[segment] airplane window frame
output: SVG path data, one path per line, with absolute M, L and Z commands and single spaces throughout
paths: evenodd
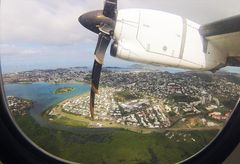
M 0 158 L 3 162 L 10 163 L 34 163 L 38 164 L 45 163 L 73 163 L 65 160 L 52 155 L 40 148 L 31 141 L 28 137 L 23 134 L 20 129 L 16 124 L 8 110 L 4 88 L 2 75 L 0 67 L 0 128 L 1 132 L 0 149 Z M 239 126 L 240 122 L 240 102 L 239 100 L 229 119 L 223 128 L 213 140 L 199 152 L 187 159 L 179 162 L 180 163 L 188 164 L 193 163 L 222 163 L 231 153 L 238 144 L 240 139 L 240 130 Z
M 0 68 L 0 132 L 0 159 L 5 163 L 34 163 L 38 164 L 45 163 L 63 163 L 61 164 L 70 163 L 74 163 L 57 157 L 47 152 L 39 147 L 28 138 L 21 130 L 15 122 L 8 109 L 5 93 L 3 80 L 2 76 L 1 67 Z M 236 104 L 236 105 L 230 117 L 223 128 L 208 145 L 191 157 L 179 162 L 180 163 L 189 164 L 196 163 L 222 163 L 231 153 L 239 143 L 240 139 L 240 99 Z M 216 27 L 219 27 L 218 22 L 217 23 L 206 26 L 207 30 L 206 29 L 202 31 L 202 35 L 210 35 L 211 31 L 215 32 Z M 233 31 L 236 29 L 239 29 L 240 26 L 235 26 L 235 21 L 233 27 L 230 21 L 230 23 L 226 25 L 234 29 L 229 28 Z M 240 19 L 237 20 L 240 21 Z

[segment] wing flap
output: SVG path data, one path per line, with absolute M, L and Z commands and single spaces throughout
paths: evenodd
M 212 45 L 220 50 L 225 54 L 227 54 L 229 63 L 231 65 L 240 65 L 239 62 L 238 57 L 240 57 L 240 15 L 236 15 L 236 16 L 225 19 L 201 26 L 199 30 L 199 32 L 207 42 L 211 43 Z
M 235 32 L 233 33 L 225 34 L 214 36 L 206 37 L 206 40 L 223 52 L 227 54 L 228 56 L 232 57 L 236 56 L 240 56 L 240 32 Z

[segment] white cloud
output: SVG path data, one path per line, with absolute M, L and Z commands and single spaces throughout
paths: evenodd
M 190 19 L 200 24 L 203 24 L 218 20 L 222 18 L 224 18 L 239 14 L 240 14 L 240 9 L 238 5 L 239 1 L 237 0 L 146 0 L 119 0 L 120 4 L 120 7 L 124 7 L 149 8 L 159 10 L 176 14 Z
M 88 39 L 95 39 L 95 35 L 82 27 L 77 20 L 80 15 L 90 10 L 103 9 L 103 0 L 26 0 L 22 1 L 18 0 L 2 0 L 1 13 L 1 30 L 2 42 L 5 43 L 23 42 L 45 44 L 72 44 L 78 42 L 85 41 Z M 144 8 L 149 8 L 166 11 L 182 15 L 200 23 L 204 23 L 230 16 L 240 13 L 240 10 L 237 4 L 238 0 L 210 0 L 212 1 L 204 0 L 155 0 L 119 0 L 119 8 L 129 8 L 133 7 Z
M 23 1 L 15 0 L 7 0 L 2 2 L 1 28 L 2 42 L 6 43 L 19 42 L 23 42 L 45 44 L 71 44 L 77 42 L 82 41 L 82 39 L 90 38 L 95 34 L 92 34 L 87 31 L 79 24 L 78 19 L 79 16 L 86 11 L 87 6 L 91 6 L 89 0 L 88 2 L 89 4 L 82 2 L 83 5 L 74 3 L 77 1 L 57 1 L 53 1 L 27 0 Z

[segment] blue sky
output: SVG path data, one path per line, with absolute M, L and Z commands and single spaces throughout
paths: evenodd
M 103 0 L 26 0 L 22 1 L 16 0 L 1 0 L 1 21 L 0 28 L 1 40 L 0 45 L 1 61 L 4 72 L 13 72 L 34 69 L 54 68 L 76 66 L 91 66 L 93 62 L 94 58 L 93 54 L 97 39 L 96 35 L 88 31 L 79 24 L 77 20 L 79 16 L 87 11 L 101 9 L 103 8 Z M 216 20 L 234 15 L 239 14 L 240 10 L 237 0 L 178 0 L 119 0 L 119 8 L 148 8 L 160 10 L 180 15 L 188 18 L 200 24 L 208 23 Z M 108 51 L 105 62 L 105 66 L 126 66 L 132 63 L 126 62 L 112 57 L 111 58 Z
M 95 44 L 85 44 L 81 44 L 67 45 L 51 45 L 44 48 L 40 45 L 34 45 L 28 46 L 30 45 L 19 46 L 24 49 L 27 48 L 29 52 L 18 53 L 18 55 L 5 55 L 1 56 L 1 63 L 3 72 L 15 72 L 27 70 L 38 69 L 46 69 L 62 68 L 78 66 L 87 66 L 91 67 L 93 65 L 94 57 L 93 53 L 95 49 Z M 105 66 L 119 66 L 126 67 L 132 64 L 131 62 L 128 62 L 111 57 L 109 53 L 110 50 L 108 49 L 105 60 Z M 37 49 L 42 53 L 36 52 L 35 53 L 35 49 Z

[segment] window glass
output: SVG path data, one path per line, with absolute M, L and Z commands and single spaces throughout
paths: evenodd
M 94 54 L 98 36 L 80 25 L 77 17 L 89 11 L 103 9 L 103 1 L 94 0 L 88 1 L 79 0 L 61 1 L 44 1 L 30 0 L 26 1 L 10 0 L 2 2 L 1 17 L 1 62 L 5 92 L 7 96 L 8 108 L 13 116 L 16 123 L 27 136 L 40 147 L 52 154 L 67 160 L 83 163 L 176 163 L 192 156 L 211 142 L 227 121 L 240 95 L 240 81 L 239 68 L 229 66 L 215 71 L 202 71 L 196 68 L 192 69 L 181 69 L 176 67 L 185 65 L 193 67 L 201 59 L 196 57 L 194 63 L 188 62 L 194 58 L 195 52 L 191 54 L 191 46 L 199 48 L 193 36 L 186 36 L 186 41 L 191 40 L 187 45 L 187 61 L 179 61 L 185 57 L 176 53 L 184 52 L 180 45 L 176 46 L 179 50 L 174 51 L 171 46 L 163 45 L 159 48 L 162 53 L 167 52 L 169 56 L 180 60 L 171 62 L 176 68 L 162 66 L 156 66 L 157 60 L 152 59 L 151 64 L 144 64 L 140 61 L 134 62 L 111 57 L 108 48 L 100 80 L 99 93 L 96 97 L 94 121 L 90 118 L 89 104 L 91 85 L 92 69 Z M 206 2 L 185 0 L 180 3 L 172 0 L 164 1 L 148 0 L 150 1 L 125 0 L 118 3 L 118 9 L 133 8 L 139 8 L 159 10 L 183 16 L 200 24 L 208 23 L 238 14 L 239 10 L 236 6 L 234 0 L 221 2 L 217 1 Z M 131 33 L 126 35 L 126 39 L 121 41 L 126 47 L 130 45 L 130 51 L 122 50 L 123 54 L 130 52 L 132 44 L 139 44 L 139 42 L 129 41 L 130 36 L 134 33 L 134 28 L 130 28 Z M 189 32 L 197 27 L 196 23 L 189 22 Z M 148 53 L 156 53 L 146 50 L 146 56 L 153 57 Z M 184 26 L 178 32 L 187 31 Z M 149 50 L 152 48 L 149 41 L 147 45 Z M 152 26 L 143 24 L 144 28 L 149 28 Z M 184 37 L 180 34 L 171 38 Z M 135 50 L 136 54 L 143 55 L 139 51 Z M 148 36 L 144 33 L 145 41 Z M 183 41 L 179 38 L 179 43 Z M 165 56 L 160 59 L 165 60 Z

